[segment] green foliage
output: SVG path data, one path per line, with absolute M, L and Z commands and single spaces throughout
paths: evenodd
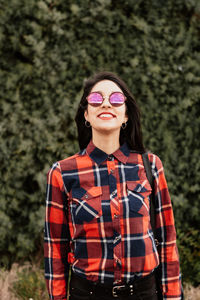
M 80 98 L 83 81 L 94 72 L 105 69 L 115 72 L 123 78 L 135 96 L 141 108 L 145 146 L 160 156 L 163 161 L 174 207 L 177 228 L 187 236 L 187 232 L 194 232 L 200 225 L 199 213 L 200 209 L 200 146 L 199 133 L 200 125 L 200 107 L 199 103 L 200 93 L 200 27 L 199 23 L 200 13 L 199 0 L 177 0 L 175 5 L 173 0 L 161 1 L 103 0 L 85 1 L 75 0 L 28 0 L 1 0 L 0 7 L 0 133 L 1 190 L 0 205 L 0 261 L 5 265 L 9 265 L 17 259 L 30 256 L 39 246 L 39 238 L 43 229 L 46 175 L 51 164 L 78 151 L 74 118 L 77 106 Z M 185 243 L 181 237 L 180 245 L 181 255 L 184 259 L 184 279 L 198 284 L 199 280 L 196 275 L 200 265 L 193 251 L 190 259 L 185 253 L 195 246 L 191 243 Z M 186 268 L 191 258 L 194 268 Z M 197 236 L 193 235 L 194 241 Z
M 47 292 L 43 272 L 44 271 L 38 268 L 33 268 L 33 270 L 30 266 L 29 268 L 25 268 L 21 271 L 18 272 L 17 277 L 18 279 L 14 282 L 12 287 L 10 288 L 12 292 L 16 297 L 17 299 L 22 300 L 32 299 L 37 300 L 42 300 L 40 299 L 48 300 L 49 298 Z
M 200 242 L 199 229 L 188 228 L 185 232 L 179 229 L 178 228 L 177 234 L 178 232 L 178 243 L 179 251 L 181 255 L 180 258 L 183 276 L 183 280 L 187 279 L 187 282 L 194 284 L 197 286 L 199 284 L 200 272 L 200 267 L 199 263 L 200 257 Z M 188 270 L 192 270 L 190 269 L 194 270 L 192 272 L 188 272 Z

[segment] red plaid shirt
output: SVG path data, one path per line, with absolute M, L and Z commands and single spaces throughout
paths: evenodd
M 160 247 L 156 248 L 150 222 L 149 207 L 149 198 L 151 191 L 151 187 L 147 179 L 141 155 L 130 150 L 126 142 L 110 156 L 96 147 L 91 140 L 86 149 L 68 158 L 54 164 L 48 173 L 46 206 L 45 237 L 44 249 L 45 255 L 45 276 L 50 298 L 55 300 L 62 299 L 67 299 L 67 289 L 70 263 L 74 272 L 81 277 L 102 283 L 129 283 L 140 277 L 150 274 L 161 263 L 161 281 L 164 295 L 164 299 L 181 299 L 181 289 L 178 253 L 176 243 L 176 237 L 172 207 L 162 164 L 159 158 L 153 154 L 149 154 L 155 184 L 156 204 L 156 226 Z

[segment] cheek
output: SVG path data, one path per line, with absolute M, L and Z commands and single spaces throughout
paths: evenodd
M 123 107 L 119 113 L 120 117 L 120 118 L 124 120 L 125 117 L 127 117 L 127 113 L 126 108 Z
M 94 111 L 93 107 L 89 106 L 88 107 L 84 114 L 85 118 L 87 118 L 88 121 L 92 120 L 92 118 L 93 118 L 95 114 L 94 115 Z

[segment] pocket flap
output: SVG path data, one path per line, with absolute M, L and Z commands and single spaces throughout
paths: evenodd
M 71 194 L 72 198 L 81 199 L 88 199 L 88 200 L 92 198 L 98 197 L 98 196 L 102 195 L 102 188 L 99 186 L 93 186 L 95 187 L 76 188 L 72 188 Z
M 130 208 L 131 210 L 140 214 L 146 216 L 149 214 L 149 201 L 147 197 L 150 195 L 152 190 L 150 185 L 148 181 L 146 180 L 145 179 L 142 183 L 138 181 L 127 181 L 128 196 L 129 198 L 130 204 Z
M 98 218 L 102 215 L 101 198 L 102 192 L 102 188 L 98 186 L 93 186 L 95 187 L 74 188 L 70 191 L 70 200 L 73 216 L 74 214 L 75 222 L 81 224 L 85 222 L 89 222 L 93 220 L 94 218 Z
M 145 197 L 149 195 L 152 191 L 152 189 L 150 185 L 148 180 L 146 178 L 141 184 L 141 181 L 127 181 L 127 187 L 128 189 L 138 193 L 140 193 L 144 194 Z
M 102 195 L 102 187 L 98 186 L 94 186 L 96 187 L 92 187 L 87 190 L 88 197 L 91 198 L 96 197 Z

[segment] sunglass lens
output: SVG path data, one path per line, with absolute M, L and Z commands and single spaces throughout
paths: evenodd
M 88 103 L 94 106 L 98 106 L 101 105 L 101 104 L 103 100 L 103 98 L 101 94 L 99 93 L 94 93 L 96 92 L 89 94 L 88 98 L 87 96 Z
M 115 92 L 117 93 L 113 93 L 110 97 L 110 103 L 114 106 L 118 106 L 122 105 L 125 101 L 125 97 L 124 94 L 123 94 L 119 92 Z

